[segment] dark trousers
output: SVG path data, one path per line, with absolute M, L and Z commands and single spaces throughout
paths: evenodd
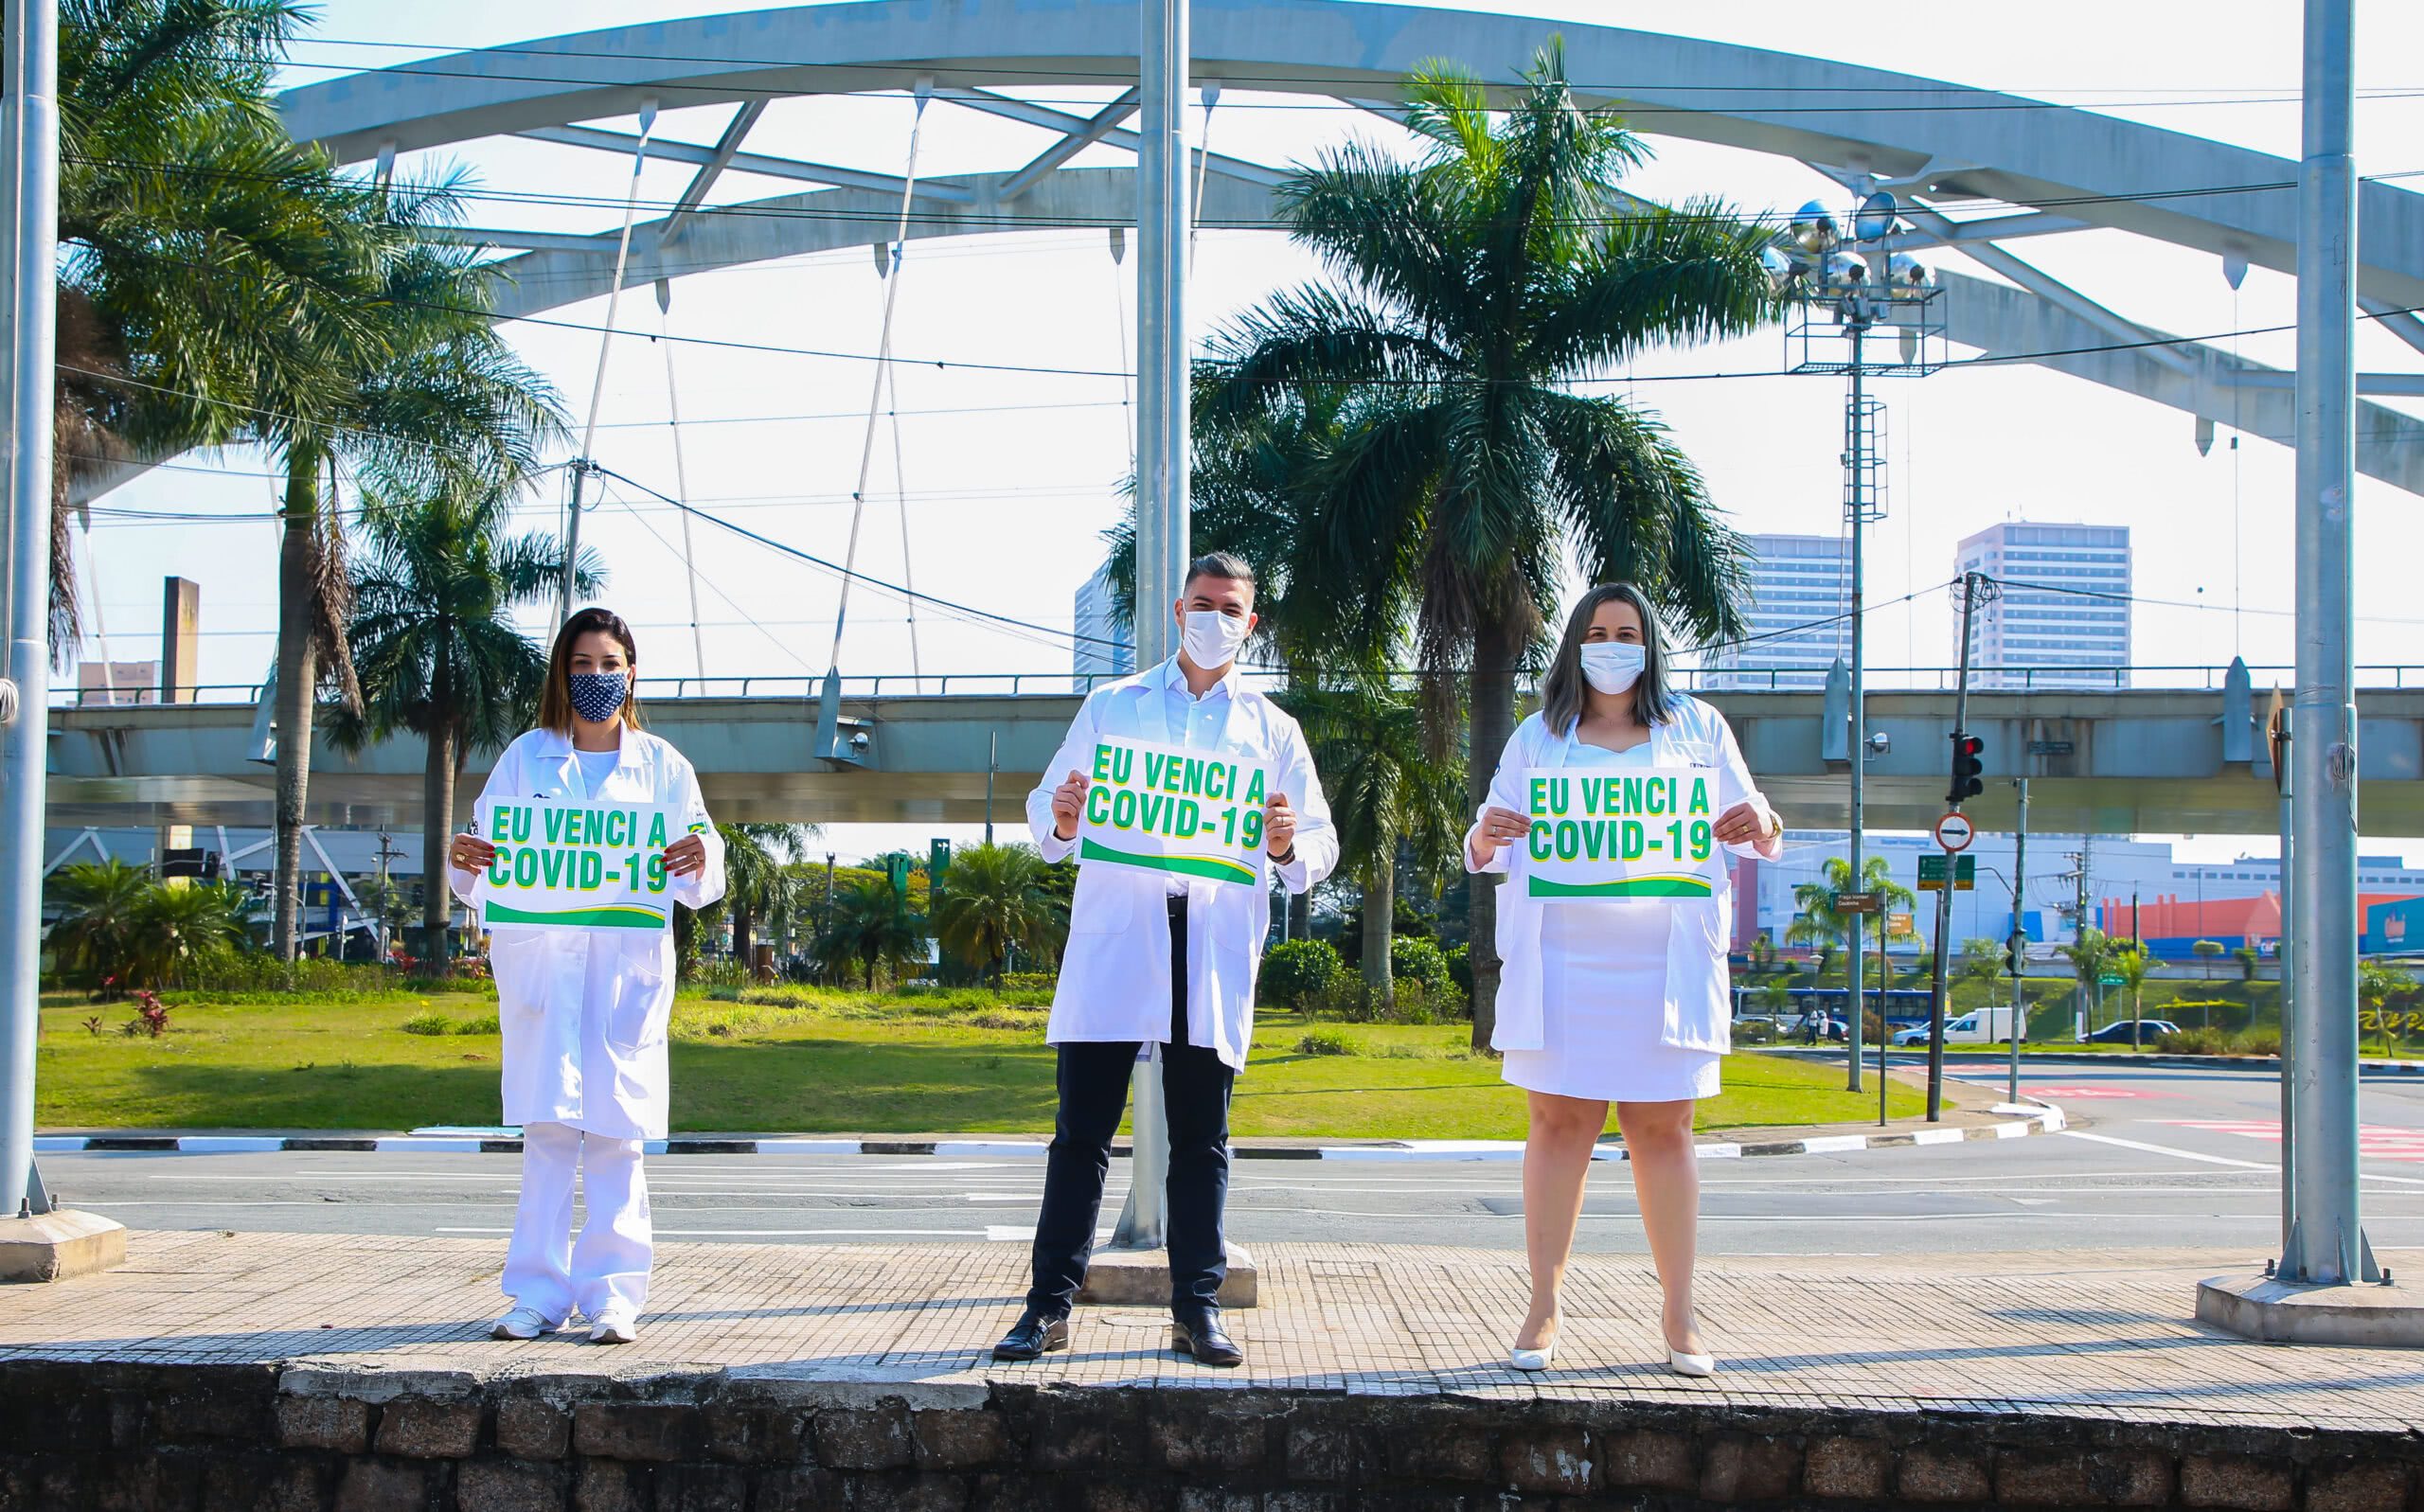
M 1186 899 L 1171 899 L 1172 1028 L 1161 1068 L 1169 1133 L 1167 1240 L 1174 1317 L 1190 1325 L 1215 1314 L 1226 1267 L 1222 1218 L 1229 1176 L 1228 1109 L 1235 1074 L 1211 1048 L 1187 1043 Z M 1124 1111 L 1139 1044 L 1129 1042 L 1069 1042 L 1058 1046 L 1058 1111 L 1032 1255 L 1033 1282 L 1026 1306 L 1049 1317 L 1070 1312 L 1087 1267 L 1099 1217 L 1114 1137 Z

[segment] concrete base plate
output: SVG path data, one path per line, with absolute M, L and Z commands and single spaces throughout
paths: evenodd
M 1116 1251 L 1097 1249 L 1092 1256 L 1078 1299 L 1078 1303 L 1105 1306 L 1167 1307 L 1170 1300 L 1170 1280 L 1167 1251 Z M 1249 1308 L 1257 1306 L 1258 1287 L 1256 1266 L 1247 1251 L 1231 1243 L 1226 1250 L 1227 1272 L 1218 1298 L 1222 1308 Z
M 37 1217 L 0 1219 L 0 1282 L 47 1282 L 95 1273 L 122 1265 L 126 1256 L 126 1229 L 113 1220 L 91 1214 L 63 1209 Z
M 2199 1283 L 2195 1315 L 2201 1321 L 2247 1338 L 2266 1342 L 2351 1346 L 2424 1347 L 2424 1296 L 2401 1287 L 2365 1284 L 2330 1287 L 2294 1286 L 2260 1274 L 2218 1276 Z

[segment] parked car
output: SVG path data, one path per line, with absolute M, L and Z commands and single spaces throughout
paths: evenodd
M 2153 1044 L 2161 1035 L 2180 1033 L 2180 1026 L 2169 1021 L 2154 1020 L 2119 1021 L 2090 1033 L 2084 1041 L 2092 1043 L 2130 1043 L 2133 1041 L 2132 1024 L 2136 1026 L 2135 1041 L 2141 1044 Z

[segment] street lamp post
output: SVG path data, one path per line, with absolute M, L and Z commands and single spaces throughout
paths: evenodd
M 1863 891 L 1865 765 L 1869 757 L 1864 702 L 1865 526 L 1882 517 L 1882 402 L 1867 397 L 1866 381 L 1875 376 L 1923 376 L 1943 365 L 1945 334 L 1937 290 L 1929 268 L 1906 253 L 1886 254 L 1882 247 L 1898 227 L 1897 201 L 1871 181 L 1851 220 L 1848 244 L 1832 213 L 1817 201 L 1805 205 L 1762 254 L 1774 292 L 1789 301 L 1794 315 L 1786 322 L 1788 371 L 1842 376 L 1848 380 L 1842 460 L 1845 471 L 1844 510 L 1849 551 L 1849 833 L 1847 856 L 1852 889 Z M 1847 1089 L 1861 1091 L 1863 916 L 1849 917 L 1847 948 Z M 1870 342 L 1890 327 L 1898 335 L 1892 357 L 1880 359 Z

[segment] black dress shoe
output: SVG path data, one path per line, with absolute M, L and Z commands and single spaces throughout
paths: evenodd
M 1032 1361 L 1043 1354 L 1067 1349 L 1071 1337 L 1066 1318 L 1052 1318 L 1031 1309 L 1023 1314 L 1014 1325 L 993 1348 L 992 1357 L 998 1361 Z
M 1243 1363 L 1244 1354 L 1223 1330 L 1217 1315 L 1210 1315 L 1191 1323 L 1174 1318 L 1172 1325 L 1172 1346 L 1177 1353 L 1189 1356 L 1201 1364 L 1231 1369 Z

